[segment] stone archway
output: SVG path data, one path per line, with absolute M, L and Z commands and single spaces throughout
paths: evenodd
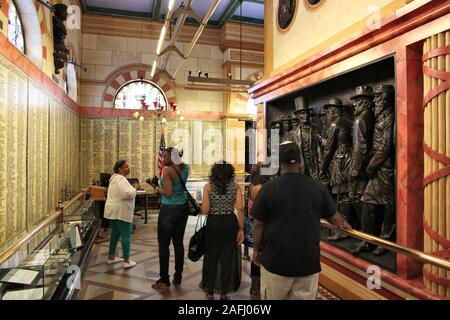
M 112 73 L 107 77 L 106 88 L 102 97 L 102 106 L 108 108 L 113 108 L 114 104 L 114 98 L 117 92 L 124 84 L 133 80 L 139 80 L 141 79 L 150 81 L 158 85 L 162 90 L 166 96 L 169 103 L 171 102 L 176 103 L 176 97 L 175 86 L 168 76 L 162 74 L 158 75 L 153 78 L 151 76 L 151 71 L 152 67 L 148 65 L 141 65 L 130 65 L 122 67 Z

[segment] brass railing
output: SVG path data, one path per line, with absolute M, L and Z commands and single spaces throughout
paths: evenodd
M 40 223 L 23 237 L 12 244 L 6 249 L 0 253 L 0 266 L 11 257 L 21 248 L 31 241 L 35 236 L 45 228 L 62 217 L 63 210 L 68 208 L 75 204 L 79 200 L 83 197 L 83 193 L 79 193 L 79 194 L 70 200 L 63 203 L 52 211 L 49 216 Z
M 322 226 L 327 228 L 336 230 L 344 233 L 350 236 L 363 240 L 390 250 L 403 255 L 408 256 L 412 258 L 420 261 L 426 264 L 431 264 L 437 267 L 450 271 L 450 262 L 446 260 L 436 257 L 432 256 L 421 251 L 403 246 L 393 242 L 389 241 L 355 230 L 344 230 L 332 225 L 325 220 L 321 220 Z

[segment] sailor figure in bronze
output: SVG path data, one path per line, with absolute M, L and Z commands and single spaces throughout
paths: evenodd
M 332 192 L 336 197 L 338 204 L 339 210 L 351 225 L 354 219 L 352 215 L 350 192 L 351 188 L 348 179 L 351 165 L 352 145 L 352 122 L 342 114 L 344 105 L 341 99 L 337 98 L 333 98 L 323 107 L 329 109 L 330 115 L 332 121 L 330 129 L 329 136 L 325 145 L 323 161 L 321 166 L 320 177 L 321 180 L 326 179 L 326 172 L 332 164 L 330 181 Z M 333 241 L 337 241 L 348 237 L 344 234 L 339 232 L 327 239 Z
M 394 109 L 395 98 L 394 91 L 394 87 L 390 85 L 383 85 L 375 88 L 374 93 L 375 97 L 374 104 L 375 125 L 373 139 L 373 147 L 370 160 L 367 166 L 366 175 L 370 179 L 367 185 L 364 193 L 361 199 L 363 203 L 363 232 L 377 236 L 381 234 L 381 238 L 386 239 L 393 240 L 396 228 L 395 221 L 394 199 L 395 193 L 394 175 L 395 163 L 394 128 L 394 122 L 395 118 Z M 352 252 L 356 253 L 373 250 L 374 246 L 364 242 L 360 242 Z M 386 248 L 378 247 L 372 252 L 376 255 L 380 255 L 386 252 Z M 378 221 L 382 221 L 381 233 Z
M 309 107 L 305 97 L 299 97 L 295 99 L 295 106 L 296 110 L 294 113 L 299 122 L 298 128 L 293 130 L 294 136 L 294 141 L 299 145 L 301 153 L 301 158 L 304 169 L 304 174 L 308 175 L 317 181 L 319 180 L 320 160 L 322 156 L 321 143 L 322 143 L 319 128 L 311 122 L 312 111 L 313 109 Z
M 357 223 L 355 223 L 354 228 L 360 230 L 361 228 L 360 224 L 362 219 L 362 207 L 361 198 L 367 185 L 368 179 L 365 170 L 370 159 L 370 153 L 372 148 L 372 144 L 374 125 L 375 120 L 373 112 L 373 92 L 372 87 L 364 85 L 356 88 L 355 93 L 350 99 L 353 101 L 355 119 L 353 125 L 353 149 L 350 176 L 351 191 L 350 195 L 352 200 L 352 207 L 355 212 L 358 219 Z

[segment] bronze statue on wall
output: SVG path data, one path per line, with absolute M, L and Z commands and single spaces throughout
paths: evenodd
M 54 52 L 54 59 L 55 73 L 59 75 L 59 70 L 63 68 L 68 61 L 69 51 L 66 46 L 65 41 L 67 34 L 67 30 L 63 22 L 66 21 L 68 16 L 67 10 L 67 6 L 63 4 L 54 5 L 55 10 L 53 18 L 53 30 Z
M 363 195 L 361 199 L 363 203 L 363 232 L 377 236 L 381 234 L 381 238 L 393 240 L 395 232 L 395 211 L 394 207 L 395 183 L 394 179 L 395 159 L 394 134 L 394 122 L 395 118 L 394 109 L 394 87 L 390 85 L 377 86 L 374 92 L 375 97 L 374 101 L 375 125 L 373 139 L 373 148 L 370 160 L 367 166 L 366 173 L 369 180 Z M 364 242 L 360 242 L 352 252 L 356 253 L 373 250 L 374 246 Z M 378 247 L 372 252 L 376 255 L 380 255 L 386 252 L 386 249 Z M 382 221 L 382 226 L 380 232 L 380 225 L 377 221 Z
M 280 143 L 289 140 L 297 142 L 300 147 L 305 173 L 327 187 L 338 205 L 338 209 L 354 229 L 376 236 L 394 241 L 396 228 L 395 203 L 395 149 L 394 145 L 395 101 L 394 87 L 390 85 L 377 86 L 374 91 L 370 85 L 357 86 L 349 100 L 353 102 L 347 106 L 340 98 L 332 98 L 314 117 L 313 109 L 302 96 L 295 98 L 294 120 L 287 113 L 277 121 L 272 121 L 271 128 L 280 128 Z M 373 255 L 382 255 L 387 250 L 359 241 L 357 245 L 351 252 L 356 254 L 363 251 L 373 251 Z M 332 232 L 329 241 L 338 241 L 347 237 L 339 232 Z M 342 246 L 347 247 L 347 241 Z
M 293 118 L 290 116 L 284 116 L 279 120 L 281 125 L 280 134 L 280 143 L 287 141 L 294 141 L 295 137 L 294 133 L 293 132 L 293 126 L 292 121 L 293 123 Z
M 338 204 L 338 208 L 350 224 L 354 223 L 354 217 L 352 213 L 350 194 L 351 189 L 348 179 L 350 173 L 352 149 L 352 122 L 344 116 L 343 111 L 344 105 L 341 99 L 337 98 L 333 98 L 323 107 L 329 109 L 330 115 L 332 121 L 328 138 L 325 145 L 323 161 L 319 176 L 321 180 L 327 179 L 326 173 L 332 164 L 330 182 L 332 192 L 336 197 Z M 337 233 L 328 240 L 337 241 L 348 237 L 341 233 Z
M 277 14 L 278 24 L 281 29 L 286 29 L 291 23 L 293 19 L 295 13 L 296 5 L 296 0 L 280 0 L 278 6 L 278 12 Z
M 319 180 L 320 162 L 322 155 L 321 143 L 322 144 L 319 128 L 313 124 L 311 120 L 312 114 L 312 110 L 304 97 L 299 97 L 295 99 L 295 106 L 296 110 L 294 113 L 299 123 L 298 128 L 293 130 L 294 140 L 299 145 L 301 152 L 302 162 L 304 166 L 304 174 L 311 176 L 314 180 Z
M 273 140 L 272 137 L 272 130 L 277 130 L 278 134 L 281 135 L 281 124 L 280 120 L 273 120 L 270 122 L 270 126 L 271 132 L 268 132 L 268 137 L 267 141 L 268 141 L 267 147 L 268 155 L 271 154 L 271 141 Z M 279 137 L 279 141 L 281 139 L 280 135 Z
M 352 160 L 349 180 L 351 185 L 351 192 L 352 206 L 358 218 L 358 222 L 362 221 L 362 207 L 361 198 L 367 185 L 368 179 L 365 170 L 370 159 L 370 153 L 372 150 L 372 143 L 375 118 L 372 110 L 374 97 L 372 87 L 364 85 L 356 88 L 354 94 L 350 99 L 353 101 L 355 118 L 353 126 L 353 147 Z M 359 223 L 353 228 L 360 229 Z

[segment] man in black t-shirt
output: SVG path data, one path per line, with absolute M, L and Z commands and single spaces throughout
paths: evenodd
M 280 145 L 279 159 L 281 164 L 281 176 L 264 185 L 258 195 L 252 209 L 252 214 L 255 220 L 255 224 L 253 233 L 254 241 L 253 261 L 261 266 L 261 295 L 262 299 L 278 300 L 290 298 L 294 299 L 311 300 L 316 298 L 318 283 L 318 275 L 321 270 L 320 263 L 320 219 L 324 218 L 332 224 L 341 228 L 352 229 L 336 210 L 336 206 L 327 189 L 309 177 L 300 173 L 300 150 L 297 144 L 291 141 L 286 141 Z

